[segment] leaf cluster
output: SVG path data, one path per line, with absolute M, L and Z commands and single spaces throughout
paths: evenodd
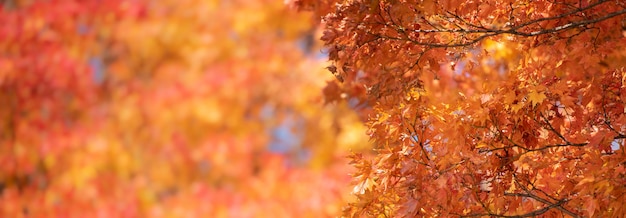
M 626 123 L 625 102 L 626 84 L 624 20 L 626 16 L 626 5 L 618 1 L 531 1 L 383 0 L 369 1 L 351 0 L 338 2 L 336 10 L 323 18 L 325 31 L 321 39 L 325 42 L 332 65 L 328 68 L 340 82 L 337 89 L 351 98 L 359 99 L 373 108 L 367 123 L 370 139 L 375 143 L 377 155 L 372 159 L 356 156 L 352 158 L 358 172 L 354 176 L 356 201 L 345 208 L 344 216 L 407 217 L 459 216 L 464 217 L 552 217 L 623 216 L 625 203 Z

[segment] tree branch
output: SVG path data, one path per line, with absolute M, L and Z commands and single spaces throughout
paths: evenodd
M 394 28 L 397 32 L 407 37 L 403 38 L 390 37 L 389 40 L 397 40 L 410 41 L 415 44 L 432 48 L 451 47 L 463 47 L 472 45 L 488 37 L 504 34 L 508 34 L 529 37 L 559 32 L 600 22 L 621 15 L 626 14 L 626 9 L 615 11 L 607 14 L 603 16 L 591 19 L 586 19 L 565 24 L 556 27 L 534 31 L 519 31 L 521 29 L 540 22 L 545 21 L 556 20 L 565 18 L 569 16 L 589 10 L 609 1 L 605 0 L 556 16 L 536 19 L 505 29 L 498 29 L 486 28 L 481 25 L 476 25 L 469 22 L 462 18 L 458 15 L 448 11 L 445 11 L 453 18 L 470 27 L 471 29 L 460 28 L 454 29 L 443 29 L 439 28 L 422 30 L 424 29 L 411 30 L 416 33 L 450 33 L 473 34 L 482 34 L 476 38 L 454 43 L 436 43 L 422 42 L 409 38 L 404 29 L 399 29 L 395 23 L 396 27 Z M 430 26 L 435 27 L 430 22 L 426 21 Z

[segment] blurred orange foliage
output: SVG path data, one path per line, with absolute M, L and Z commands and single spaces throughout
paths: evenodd
M 322 88 L 332 76 L 324 70 L 325 63 L 315 56 L 321 48 L 315 39 L 319 35 L 310 14 L 294 12 L 278 0 L 236 1 L 165 0 L 156 2 L 147 0 L 75 1 L 71 0 L 27 1 L 0 1 L 0 156 L 0 217 L 321 217 L 338 215 L 349 193 L 349 168 L 343 157 L 351 150 L 361 150 L 368 147 L 364 127 L 346 103 L 323 105 Z

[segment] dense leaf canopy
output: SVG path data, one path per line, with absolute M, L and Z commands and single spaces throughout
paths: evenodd
M 324 34 L 321 39 L 325 42 L 332 65 L 327 68 L 338 78 L 326 96 L 331 100 L 339 96 L 357 100 L 371 109 L 361 111 L 368 114 L 368 132 L 376 148 L 376 158 L 368 158 L 355 154 L 352 158 L 356 169 L 354 194 L 359 198 L 344 211 L 344 216 L 405 217 L 465 216 L 526 217 L 535 216 L 558 217 L 618 217 L 626 214 L 626 150 L 623 140 L 626 136 L 626 5 L 623 1 L 607 0 L 550 0 L 528 1 L 486 0 L 467 1 L 455 0 L 371 0 L 315 1 L 299 0 L 294 4 L 321 14 L 330 10 L 323 18 Z

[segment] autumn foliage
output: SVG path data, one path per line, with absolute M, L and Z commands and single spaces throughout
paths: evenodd
M 324 33 L 322 37 L 332 64 L 328 68 L 337 78 L 327 96 L 332 99 L 340 95 L 368 106 L 368 133 L 374 143 L 376 154 L 372 159 L 358 153 L 352 156 L 352 163 L 356 168 L 354 193 L 358 199 L 344 209 L 344 216 L 391 217 L 621 217 L 626 214 L 626 150 L 624 143 L 626 132 L 626 5 L 623 1 L 605 0 L 508 1 L 498 0 L 459 1 L 453 0 L 348 0 L 327 2 L 337 7 L 322 18 Z M 324 11 L 327 6 L 317 1 L 300 0 L 295 4 L 316 11 Z
M 322 88 L 333 77 L 324 70 L 326 64 L 316 56 L 321 46 L 311 38 L 319 37 L 310 13 L 299 13 L 286 7 L 282 1 L 118 0 L 69 0 L 33 1 L 9 0 L 0 2 L 0 217 L 326 217 L 338 214 L 349 193 L 349 166 L 343 157 L 351 150 L 359 150 L 368 146 L 364 127 L 346 103 L 323 105 Z
M 467 0 L 161 0 L 7 0 L 0 3 L 0 217 L 330 217 L 342 214 L 347 217 L 618 217 L 626 216 L 626 2 L 615 0 L 541 0 L 535 1 Z

